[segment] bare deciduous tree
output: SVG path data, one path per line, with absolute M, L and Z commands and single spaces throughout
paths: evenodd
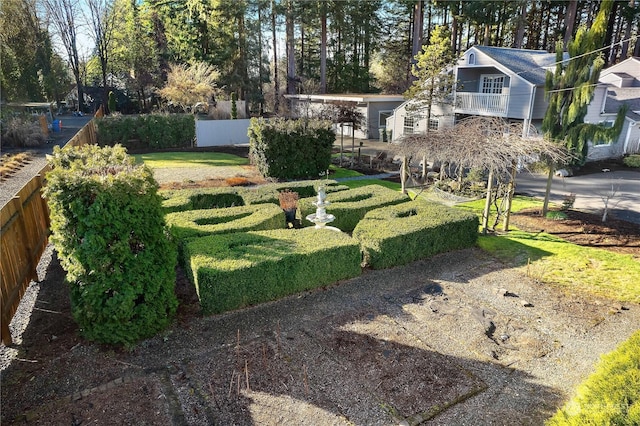
M 622 200 L 622 199 L 617 200 L 612 206 L 611 204 L 612 200 L 616 198 L 619 194 L 618 195 L 619 189 L 619 185 L 615 185 L 612 179 L 610 186 L 610 189 L 605 192 L 598 192 L 598 196 L 600 197 L 604 204 L 603 213 L 601 221 L 605 223 L 608 217 L 609 210 L 616 207 Z
M 75 79 L 78 95 L 78 110 L 82 111 L 82 106 L 84 102 L 84 94 L 81 77 L 81 63 L 78 51 L 78 31 L 80 27 L 80 23 L 76 19 L 80 14 L 80 5 L 78 0 L 43 0 L 43 4 L 47 12 L 49 20 L 54 29 L 55 34 L 60 38 L 67 54 L 67 58 Z
M 113 8 L 114 4 L 112 0 L 85 0 L 89 9 L 89 16 L 85 16 L 89 26 L 89 33 L 95 43 L 97 56 L 100 62 L 103 87 L 102 105 L 104 107 L 108 105 L 107 101 L 109 90 L 107 83 L 107 73 L 109 61 L 110 46 L 115 25 L 115 12 Z M 109 113 L 116 111 L 107 111 Z
M 403 158 L 402 170 L 407 170 L 407 158 L 414 156 L 425 156 L 436 162 L 453 164 L 458 170 L 473 169 L 488 170 L 487 195 L 482 223 L 483 231 L 487 231 L 490 205 L 494 191 L 493 183 L 496 176 L 511 176 L 511 185 L 514 184 L 515 175 L 513 171 L 515 165 L 525 159 L 544 154 L 558 162 L 565 160 L 568 155 L 566 149 L 541 138 L 523 137 L 522 126 L 499 118 L 489 117 L 469 117 L 458 122 L 455 126 L 434 132 L 408 135 L 402 138 L 395 151 Z M 406 176 L 401 170 L 402 191 L 406 192 L 405 184 Z M 506 203 L 506 216 L 510 212 L 510 198 Z M 511 198 L 514 191 L 508 190 L 506 195 Z M 535 135 L 535 129 L 531 128 L 528 134 Z

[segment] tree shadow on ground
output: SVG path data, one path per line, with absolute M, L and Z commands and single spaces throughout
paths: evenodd
M 18 347 L 19 355 L 2 374 L 3 424 L 44 421 L 50 424 L 95 421 L 102 425 L 144 420 L 148 424 L 273 424 L 277 423 L 338 424 L 387 424 L 404 420 L 414 424 L 455 408 L 459 403 L 478 404 L 476 420 L 497 418 L 506 423 L 541 423 L 561 402 L 560 392 L 539 383 L 537 378 L 484 356 L 464 351 L 450 333 L 434 333 L 420 312 L 433 316 L 434 325 L 457 307 L 440 305 L 440 311 L 433 312 L 433 301 L 457 297 L 438 280 L 467 284 L 477 278 L 503 268 L 476 248 L 447 254 L 399 268 L 366 272 L 362 276 L 336 285 L 222 315 L 201 318 L 192 307 L 198 301 L 183 291 L 180 317 L 171 329 L 128 350 L 93 344 L 82 339 L 71 316 L 64 274 L 55 256 L 47 269 L 29 324 Z M 481 321 L 466 322 L 464 315 L 458 323 L 483 341 L 490 340 Z M 443 341 L 451 344 L 446 350 L 439 346 Z

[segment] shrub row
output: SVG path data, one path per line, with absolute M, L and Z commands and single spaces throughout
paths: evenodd
M 296 120 L 274 119 L 269 120 L 252 118 L 250 123 L 248 134 L 250 142 L 249 155 L 251 161 L 263 176 L 281 179 L 315 178 L 329 169 L 331 158 L 331 151 L 335 138 L 335 134 L 330 121 L 311 119 L 300 119 Z
M 203 312 L 207 314 L 219 313 L 275 299 L 357 276 L 361 273 L 361 252 L 357 242 L 346 234 L 329 230 L 318 230 L 308 228 L 299 230 L 278 230 L 228 234 L 198 238 L 187 243 L 184 254 L 188 274 L 195 284 Z
M 199 209 L 218 208 L 268 203 L 278 203 L 278 193 L 286 188 L 296 192 L 302 197 L 312 197 L 316 195 L 320 180 L 315 180 L 265 184 L 257 188 L 222 187 L 173 190 L 162 191 L 161 194 L 164 198 L 163 207 L 167 213 Z M 334 180 L 322 180 L 322 184 L 326 185 L 327 193 L 350 189 L 344 185 L 338 185 Z
M 351 232 L 368 211 L 378 208 L 406 202 L 408 200 L 407 196 L 397 191 L 392 190 L 379 185 L 368 185 L 361 187 L 333 193 L 327 200 L 331 203 L 327 209 L 329 213 L 335 216 L 335 221 L 329 224 L 345 232 Z M 313 204 L 315 198 L 300 199 L 299 206 L 300 213 L 303 218 L 315 212 L 316 208 Z
M 364 255 L 365 264 L 375 269 L 380 269 L 405 264 L 443 252 L 473 246 L 477 240 L 478 219 L 476 215 L 440 205 L 435 205 L 424 200 L 417 200 L 368 212 L 355 228 L 352 236 L 360 242 Z
M 97 126 L 98 142 L 100 146 L 109 146 L 120 144 L 130 150 L 157 149 L 192 147 L 195 139 L 195 122 L 193 114 L 151 114 L 137 116 L 125 115 L 115 115 L 107 116 L 94 120 Z
M 169 324 L 177 308 L 177 300 L 174 294 L 176 251 L 167 234 L 157 184 L 148 168 L 136 165 L 121 146 L 101 148 L 91 144 L 78 148 L 55 148 L 49 161 L 53 169 L 47 175 L 48 182 L 44 192 L 50 211 L 52 239 L 69 283 L 73 315 L 85 337 L 101 342 L 119 344 L 130 344 L 141 338 L 152 336 Z

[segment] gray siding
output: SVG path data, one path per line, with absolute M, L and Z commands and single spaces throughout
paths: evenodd
M 507 118 L 524 119 L 529 117 L 529 112 L 532 93 L 532 85 L 519 78 L 513 78 L 511 81 L 511 86 L 509 89 L 509 100 L 507 112 Z
M 593 145 L 590 141 L 587 158 L 587 161 L 594 161 L 612 158 L 620 158 L 624 156 L 624 143 L 629 133 L 630 138 L 629 143 L 631 146 L 633 141 L 632 137 L 634 128 L 636 131 L 638 126 L 630 127 L 630 121 L 625 120 L 621 133 L 618 139 L 610 144 L 602 145 Z M 615 119 L 615 117 L 610 117 L 609 119 Z M 638 135 L 636 132 L 636 139 Z

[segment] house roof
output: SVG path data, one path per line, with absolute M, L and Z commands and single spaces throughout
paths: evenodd
M 507 68 L 525 80 L 535 85 L 544 85 L 546 75 L 546 71 L 545 67 L 550 67 L 555 65 L 556 53 L 549 53 L 545 51 L 486 46 L 482 46 L 478 45 L 473 47 Z M 565 58 L 569 56 L 565 52 Z
M 379 102 L 402 102 L 405 100 L 404 96 L 399 94 L 395 95 L 371 94 L 354 94 L 346 93 L 344 94 L 311 94 L 289 95 L 284 95 L 287 98 L 302 100 L 327 101 L 347 101 L 363 103 L 372 102 L 372 103 Z
M 604 112 L 606 114 L 615 114 L 623 104 L 626 104 L 628 108 L 626 116 L 635 121 L 640 121 L 640 114 L 637 112 L 640 111 L 640 87 L 619 88 L 610 85 L 607 89 L 607 99 Z

